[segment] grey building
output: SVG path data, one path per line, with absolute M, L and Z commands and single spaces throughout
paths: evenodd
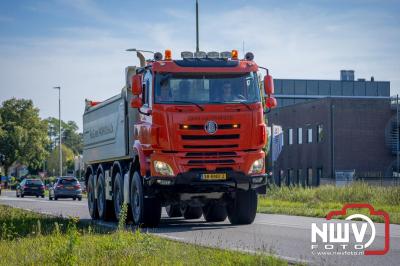
M 354 80 L 354 70 L 341 70 L 341 80 L 316 80 L 294 79 L 274 79 L 275 94 L 278 104 L 278 108 L 287 106 L 307 101 L 328 97 L 347 98 L 370 99 L 389 99 L 390 95 L 390 82 L 386 81 L 375 81 L 373 77 L 368 81 L 362 79 Z
M 356 81 L 349 83 L 329 81 L 300 81 L 293 80 L 290 85 L 291 91 L 284 90 L 286 96 L 295 95 L 309 95 L 316 96 L 321 93 L 323 88 L 332 93 L 336 87 L 343 96 L 344 88 L 352 91 L 353 95 L 358 94 L 371 97 L 326 97 L 321 99 L 307 98 L 302 102 L 297 97 L 281 99 L 292 102 L 274 109 L 268 115 L 269 125 L 280 125 L 283 129 L 283 146 L 282 151 L 273 166 L 269 155 L 269 169 L 273 169 L 273 175 L 276 182 L 282 184 L 300 184 L 313 186 L 325 183 L 334 183 L 338 173 L 345 171 L 354 171 L 356 177 L 365 179 L 388 178 L 393 177 L 393 172 L 397 172 L 396 150 L 399 136 L 398 125 L 396 118 L 396 105 L 392 105 L 388 96 L 387 98 L 389 85 L 385 82 L 360 82 Z M 301 94 L 293 88 L 297 88 L 302 87 Z M 287 84 L 282 80 L 278 80 L 278 83 Z M 363 93 L 354 93 L 359 91 Z

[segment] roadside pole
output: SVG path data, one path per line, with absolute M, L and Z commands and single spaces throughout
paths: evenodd
M 61 178 L 63 172 L 62 165 L 62 142 L 61 125 L 61 96 L 60 98 L 61 87 L 59 86 L 55 87 L 53 87 L 53 88 L 58 90 L 59 94 L 59 174 Z
M 399 154 L 400 146 L 399 139 L 400 135 L 399 122 L 399 96 L 397 93 L 396 98 L 396 118 L 397 136 L 396 140 L 397 139 L 396 143 L 397 145 L 397 149 L 396 153 L 397 161 L 396 178 L 396 182 L 394 183 L 398 184 L 399 176 L 399 169 L 400 161 Z

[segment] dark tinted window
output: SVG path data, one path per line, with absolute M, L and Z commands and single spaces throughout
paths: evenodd
M 76 179 L 71 178 L 69 179 L 61 179 L 59 180 L 59 184 L 68 185 L 74 185 L 79 181 Z
M 240 102 L 251 103 L 260 102 L 260 91 L 258 85 L 257 75 L 253 73 L 227 74 L 200 74 L 196 73 L 184 74 L 169 73 L 165 74 L 159 74 L 156 76 L 155 95 L 155 103 L 171 104 L 178 103 L 190 104 L 193 103 L 203 104 L 234 103 Z
M 40 180 L 26 180 L 26 185 L 43 185 L 43 182 Z

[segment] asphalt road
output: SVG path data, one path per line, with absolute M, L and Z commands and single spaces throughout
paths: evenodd
M 306 264 L 325 265 L 400 265 L 400 225 L 390 225 L 391 246 L 389 253 L 383 256 L 345 255 L 319 255 L 311 253 L 311 223 L 321 223 L 326 219 L 284 215 L 258 214 L 254 223 L 250 225 L 233 226 L 227 221 L 219 223 L 206 223 L 203 219 L 193 220 L 186 220 L 178 218 L 167 218 L 164 211 L 163 216 L 159 229 L 148 229 L 148 232 L 172 239 L 196 244 L 243 251 L 272 253 L 291 262 L 305 262 Z M 12 206 L 48 214 L 66 216 L 77 216 L 83 219 L 90 219 L 86 199 L 79 201 L 73 201 L 68 199 L 55 201 L 33 197 L 15 198 L 15 192 L 4 191 L 0 197 L 0 204 Z M 378 247 L 383 245 L 384 237 L 384 224 L 376 224 L 376 236 L 374 244 Z M 109 226 L 116 226 L 116 223 L 103 223 Z

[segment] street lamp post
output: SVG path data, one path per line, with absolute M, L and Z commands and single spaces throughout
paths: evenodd
M 59 86 L 55 87 L 53 87 L 53 88 L 58 90 L 59 94 L 59 174 L 61 177 L 63 172 L 62 167 L 62 142 L 61 125 L 61 96 L 60 98 L 61 87 Z

